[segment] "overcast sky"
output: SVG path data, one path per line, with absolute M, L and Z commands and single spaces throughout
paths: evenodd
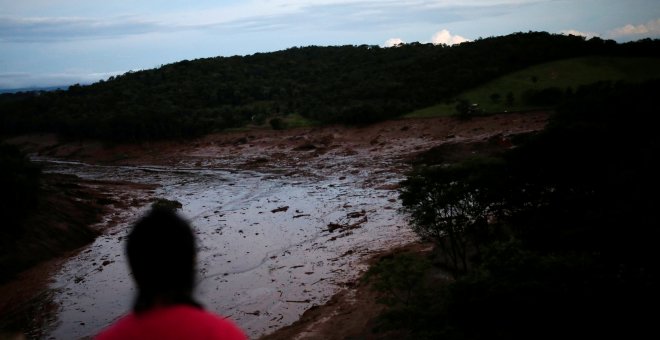
M 380 1 L 360 0 L 233 0 L 222 1 L 143 0 L 0 0 L 0 89 L 89 83 L 131 70 L 147 69 L 182 60 L 218 56 L 241 55 L 285 49 L 293 46 L 363 44 L 387 46 L 402 42 L 427 42 L 453 44 L 478 38 L 509 34 L 514 32 L 541 31 L 598 36 L 623 42 L 647 37 L 660 38 L 660 2 L 656 0 L 393 0 Z

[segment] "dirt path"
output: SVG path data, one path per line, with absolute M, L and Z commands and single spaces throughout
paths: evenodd
M 74 142 L 60 143 L 53 135 L 23 136 L 8 140 L 36 156 L 83 161 L 88 163 L 122 165 L 152 165 L 239 170 L 245 169 L 296 176 L 334 176 L 341 178 L 350 174 L 365 173 L 365 181 L 354 185 L 392 190 L 397 185 L 387 178 L 397 178 L 410 167 L 409 162 L 419 153 L 441 145 L 459 146 L 477 142 L 486 142 L 506 148 L 509 135 L 541 130 L 547 122 L 548 114 L 543 112 L 505 114 L 462 121 L 450 117 L 436 118 L 394 120 L 359 128 L 332 126 L 277 131 L 265 129 L 219 133 L 188 141 L 144 143 L 137 145 L 105 146 L 96 142 Z M 373 291 L 356 283 L 342 290 L 325 305 L 309 310 L 293 325 L 273 333 L 268 339 L 311 338 L 339 339 L 349 336 L 362 336 L 370 321 L 382 308 L 374 302 Z M 21 286 L 21 282 L 28 282 L 41 271 L 48 270 L 48 265 L 43 265 L 23 275 L 14 285 Z M 478 153 L 479 148 L 459 147 L 454 149 L 463 156 Z M 21 299 L 30 300 L 39 290 L 29 290 Z

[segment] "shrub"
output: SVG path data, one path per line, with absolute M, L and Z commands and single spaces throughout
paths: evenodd
M 283 130 L 286 128 L 286 124 L 283 119 L 279 118 L 274 118 L 270 119 L 269 123 L 272 129 L 277 130 Z

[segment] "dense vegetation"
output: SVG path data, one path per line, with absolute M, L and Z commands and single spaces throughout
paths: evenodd
M 660 80 L 636 84 L 598 83 L 580 88 L 568 98 L 543 132 L 517 140 L 518 146 L 502 154 L 458 163 L 432 162 L 443 159 L 442 155 L 427 155 L 404 183 L 401 197 L 416 231 L 437 245 L 436 265 L 440 264 L 454 273 L 456 280 L 442 285 L 433 279 L 433 270 L 420 270 L 409 257 L 384 261 L 369 274 L 377 279 L 377 287 L 388 293 L 391 308 L 381 321 L 383 327 L 405 330 L 403 334 L 414 338 L 489 339 L 621 336 L 634 338 L 652 330 L 653 316 L 647 313 L 657 302 L 659 273 L 655 258 L 655 244 L 659 235 L 660 219 L 654 208 L 658 206 L 660 141 L 655 124 L 658 108 L 657 95 L 660 91 Z M 412 285 L 416 294 L 403 300 L 396 297 Z
M 634 56 L 660 56 L 660 41 L 648 39 L 623 45 L 599 39 L 531 32 L 483 39 L 453 46 L 412 43 L 393 48 L 373 46 L 304 47 L 240 57 L 222 57 L 178 62 L 155 69 L 128 73 L 88 86 L 72 86 L 66 91 L 8 94 L 0 95 L 0 134 L 35 132 L 54 132 L 74 138 L 98 138 L 107 140 L 124 141 L 193 136 L 220 129 L 242 126 L 249 122 L 261 123 L 273 118 L 294 115 L 317 121 L 356 124 L 382 120 L 435 104 L 451 101 L 458 94 L 494 78 L 542 62 L 587 55 Z
M 33 209 L 37 201 L 40 184 L 41 171 L 38 166 L 29 161 L 27 157 L 16 147 L 2 143 L 0 146 L 0 186 L 2 189 L 2 195 L 0 195 L 0 213 L 3 218 L 2 228 L 0 228 L 0 237 L 3 243 L 18 235 L 22 232 L 22 226 L 27 212 Z
M 92 224 L 98 222 L 105 205 L 114 201 L 92 190 L 78 184 L 79 178 L 69 175 L 42 174 L 39 166 L 33 163 L 16 147 L 12 145 L 0 144 L 0 186 L 2 190 L 0 197 L 0 211 L 2 218 L 0 225 L 0 284 L 7 282 L 20 272 L 42 261 L 47 260 L 91 242 L 99 233 L 91 228 Z M 14 309 L 21 306 L 9 306 Z
M 503 112 L 535 110 L 554 106 L 561 101 L 564 93 L 569 93 L 581 86 L 601 81 L 616 81 L 639 82 L 656 78 L 660 78 L 660 58 L 646 57 L 598 56 L 594 55 L 560 60 L 536 65 L 508 74 L 462 92 L 455 97 L 478 105 L 479 110 L 486 114 Z M 456 113 L 456 103 L 442 103 L 408 113 L 405 117 L 449 116 Z
M 0 263 L 2 267 L 0 271 L 0 283 L 4 282 L 16 273 L 12 268 L 16 265 L 7 261 L 14 258 L 12 253 L 15 249 L 16 240 L 23 238 L 26 233 L 26 222 L 29 215 L 36 209 L 41 188 L 41 169 L 30 161 L 17 147 L 2 143 L 0 147 L 0 186 L 2 190 L 0 197 L 0 212 L 3 221 L 0 230 Z

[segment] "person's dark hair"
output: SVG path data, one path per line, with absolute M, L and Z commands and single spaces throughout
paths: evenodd
M 138 289 L 138 294 L 133 307 L 134 312 L 139 313 L 158 305 L 186 304 L 201 307 L 192 297 L 195 278 L 195 270 L 196 252 L 195 237 L 189 224 L 171 209 L 153 208 L 150 212 L 137 221 L 129 235 L 126 246 L 126 251 L 133 277 Z

